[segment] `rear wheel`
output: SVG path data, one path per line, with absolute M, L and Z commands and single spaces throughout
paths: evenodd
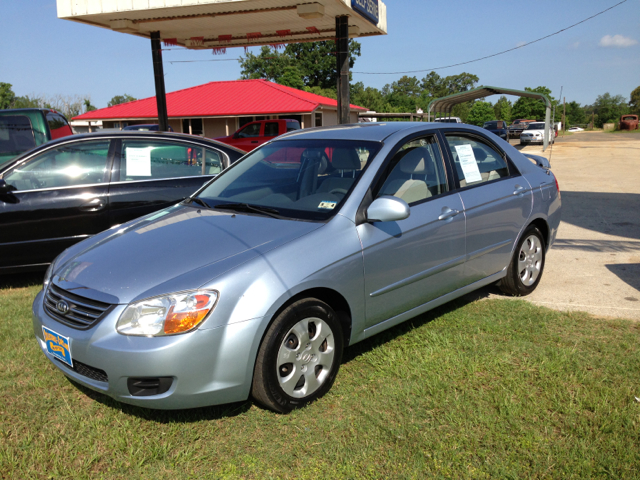
M 266 407 L 280 413 L 287 413 L 294 409 L 299 408 L 323 396 L 331 387 L 337 374 L 341 361 L 343 346 L 342 329 L 333 308 L 320 300 L 309 298 L 298 301 L 286 308 L 274 321 L 267 331 L 258 352 L 254 373 L 252 392 L 253 398 Z
M 536 226 L 532 225 L 527 228 L 519 241 L 507 271 L 507 275 L 498 283 L 499 288 L 505 293 L 516 296 L 522 296 L 527 295 L 533 292 L 540 281 L 543 272 L 545 260 L 545 248 L 543 236 Z

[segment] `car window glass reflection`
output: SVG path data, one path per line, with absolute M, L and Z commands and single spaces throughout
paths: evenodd
M 461 188 L 472 185 L 479 184 L 509 176 L 509 171 L 506 161 L 498 151 L 486 144 L 471 138 L 457 135 L 445 135 L 454 161 Z
M 25 190 L 51 188 L 101 183 L 105 181 L 105 176 L 109 147 L 109 140 L 101 141 L 69 144 L 47 151 L 4 175 L 4 180 L 18 190 Z
M 318 219 L 328 218 L 336 211 L 380 146 L 377 142 L 313 140 L 304 142 L 298 141 L 277 142 L 263 147 L 250 154 L 227 171 L 199 195 L 212 205 L 220 202 L 245 203 L 278 209 L 281 213 L 296 217 Z
M 389 195 L 400 198 L 409 204 L 415 203 L 448 191 L 446 176 L 442 159 L 439 149 L 433 137 L 412 140 L 407 143 L 397 152 L 391 162 L 395 165 L 377 195 Z
M 119 181 L 136 181 L 204 175 L 214 175 L 220 173 L 223 167 L 221 154 L 216 151 L 194 145 L 170 142 L 135 140 L 123 140 L 120 153 Z

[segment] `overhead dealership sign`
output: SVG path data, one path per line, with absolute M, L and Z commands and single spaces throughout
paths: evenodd
M 353 9 L 362 15 L 376 26 L 379 22 L 379 5 L 378 0 L 351 0 L 351 4 Z

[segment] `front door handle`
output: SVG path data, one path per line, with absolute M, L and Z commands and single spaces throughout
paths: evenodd
M 101 198 L 94 198 L 85 203 L 78 208 L 82 211 L 92 212 L 96 212 L 101 210 L 105 208 L 106 204 Z
M 453 217 L 459 214 L 460 213 L 458 210 L 452 209 L 448 207 L 443 207 L 441 215 L 438 218 L 438 220 L 445 220 Z
M 524 193 L 525 189 L 524 187 L 517 184 L 515 186 L 515 191 L 514 189 L 513 195 L 521 195 Z
M 251 141 L 251 143 L 259 143 L 259 141 L 255 140 L 256 141 Z

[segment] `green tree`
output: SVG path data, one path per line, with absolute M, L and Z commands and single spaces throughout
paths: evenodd
M 390 111 L 390 106 L 381 92 L 381 91 L 373 87 L 364 87 L 363 82 L 358 82 L 351 85 L 350 94 L 351 103 L 360 106 L 368 108 L 370 110 L 378 112 L 386 112 Z
M 24 96 L 20 96 L 16 97 L 11 108 L 44 108 L 46 103 L 43 98 L 36 96 L 32 96 L 26 95 Z
M 298 89 L 303 89 L 305 86 L 303 79 L 301 78 L 301 74 L 299 70 L 296 66 L 292 65 L 287 65 L 284 69 L 281 76 L 278 78 L 277 83 L 290 87 Z
M 241 79 L 252 79 L 261 78 L 280 83 L 287 67 L 296 67 L 305 87 L 319 87 L 323 89 L 336 90 L 338 76 L 335 56 L 336 46 L 334 41 L 300 43 L 287 45 L 282 53 L 271 47 L 263 46 L 259 55 L 247 53 L 245 57 L 240 57 Z M 361 53 L 361 45 L 355 41 L 349 41 L 349 64 L 352 69 L 356 59 Z M 290 81 L 290 77 L 288 76 L 282 81 Z
M 486 122 L 494 119 L 494 113 L 493 106 L 488 102 L 482 101 L 478 101 L 473 104 L 468 116 L 467 122 L 474 125 L 481 126 Z
M 629 105 L 630 111 L 630 113 L 640 114 L 640 86 L 639 86 L 631 92 Z
M 86 112 L 92 111 L 98 109 L 93 105 L 91 104 L 91 100 L 88 98 L 87 97 L 84 101 L 85 111 Z
M 577 102 L 572 101 L 568 103 L 567 102 L 565 107 L 566 111 L 566 118 L 565 122 L 567 127 L 573 125 L 582 124 L 586 124 L 587 120 L 584 108 Z
M 115 96 L 108 102 L 107 106 L 109 107 L 124 103 L 125 103 L 137 100 L 136 98 L 127 94 L 123 94 L 125 95 L 119 95 Z
M 11 109 L 16 97 L 12 89 L 12 84 L 0 82 L 0 109 Z
M 621 95 L 612 96 L 609 92 L 598 96 L 592 107 L 597 116 L 596 123 L 595 121 L 597 127 L 601 128 L 604 123 L 617 123 L 619 120 L 621 115 L 628 113 L 629 107 L 625 98 Z
M 512 104 L 505 96 L 501 96 L 497 102 L 495 103 L 493 108 L 495 117 L 494 118 L 498 120 L 502 120 L 508 123 L 511 121 L 511 116 Z
M 543 100 L 525 97 L 520 97 L 514 104 L 512 108 L 511 117 L 513 119 L 527 119 L 543 121 L 545 119 L 546 111 L 546 104 Z M 525 91 L 541 93 L 547 96 L 553 105 L 558 103 L 551 95 L 551 90 L 543 86 L 539 86 L 535 88 L 530 88 L 526 87 Z M 556 110 L 556 118 L 559 118 L 559 113 L 561 116 L 561 111 Z

